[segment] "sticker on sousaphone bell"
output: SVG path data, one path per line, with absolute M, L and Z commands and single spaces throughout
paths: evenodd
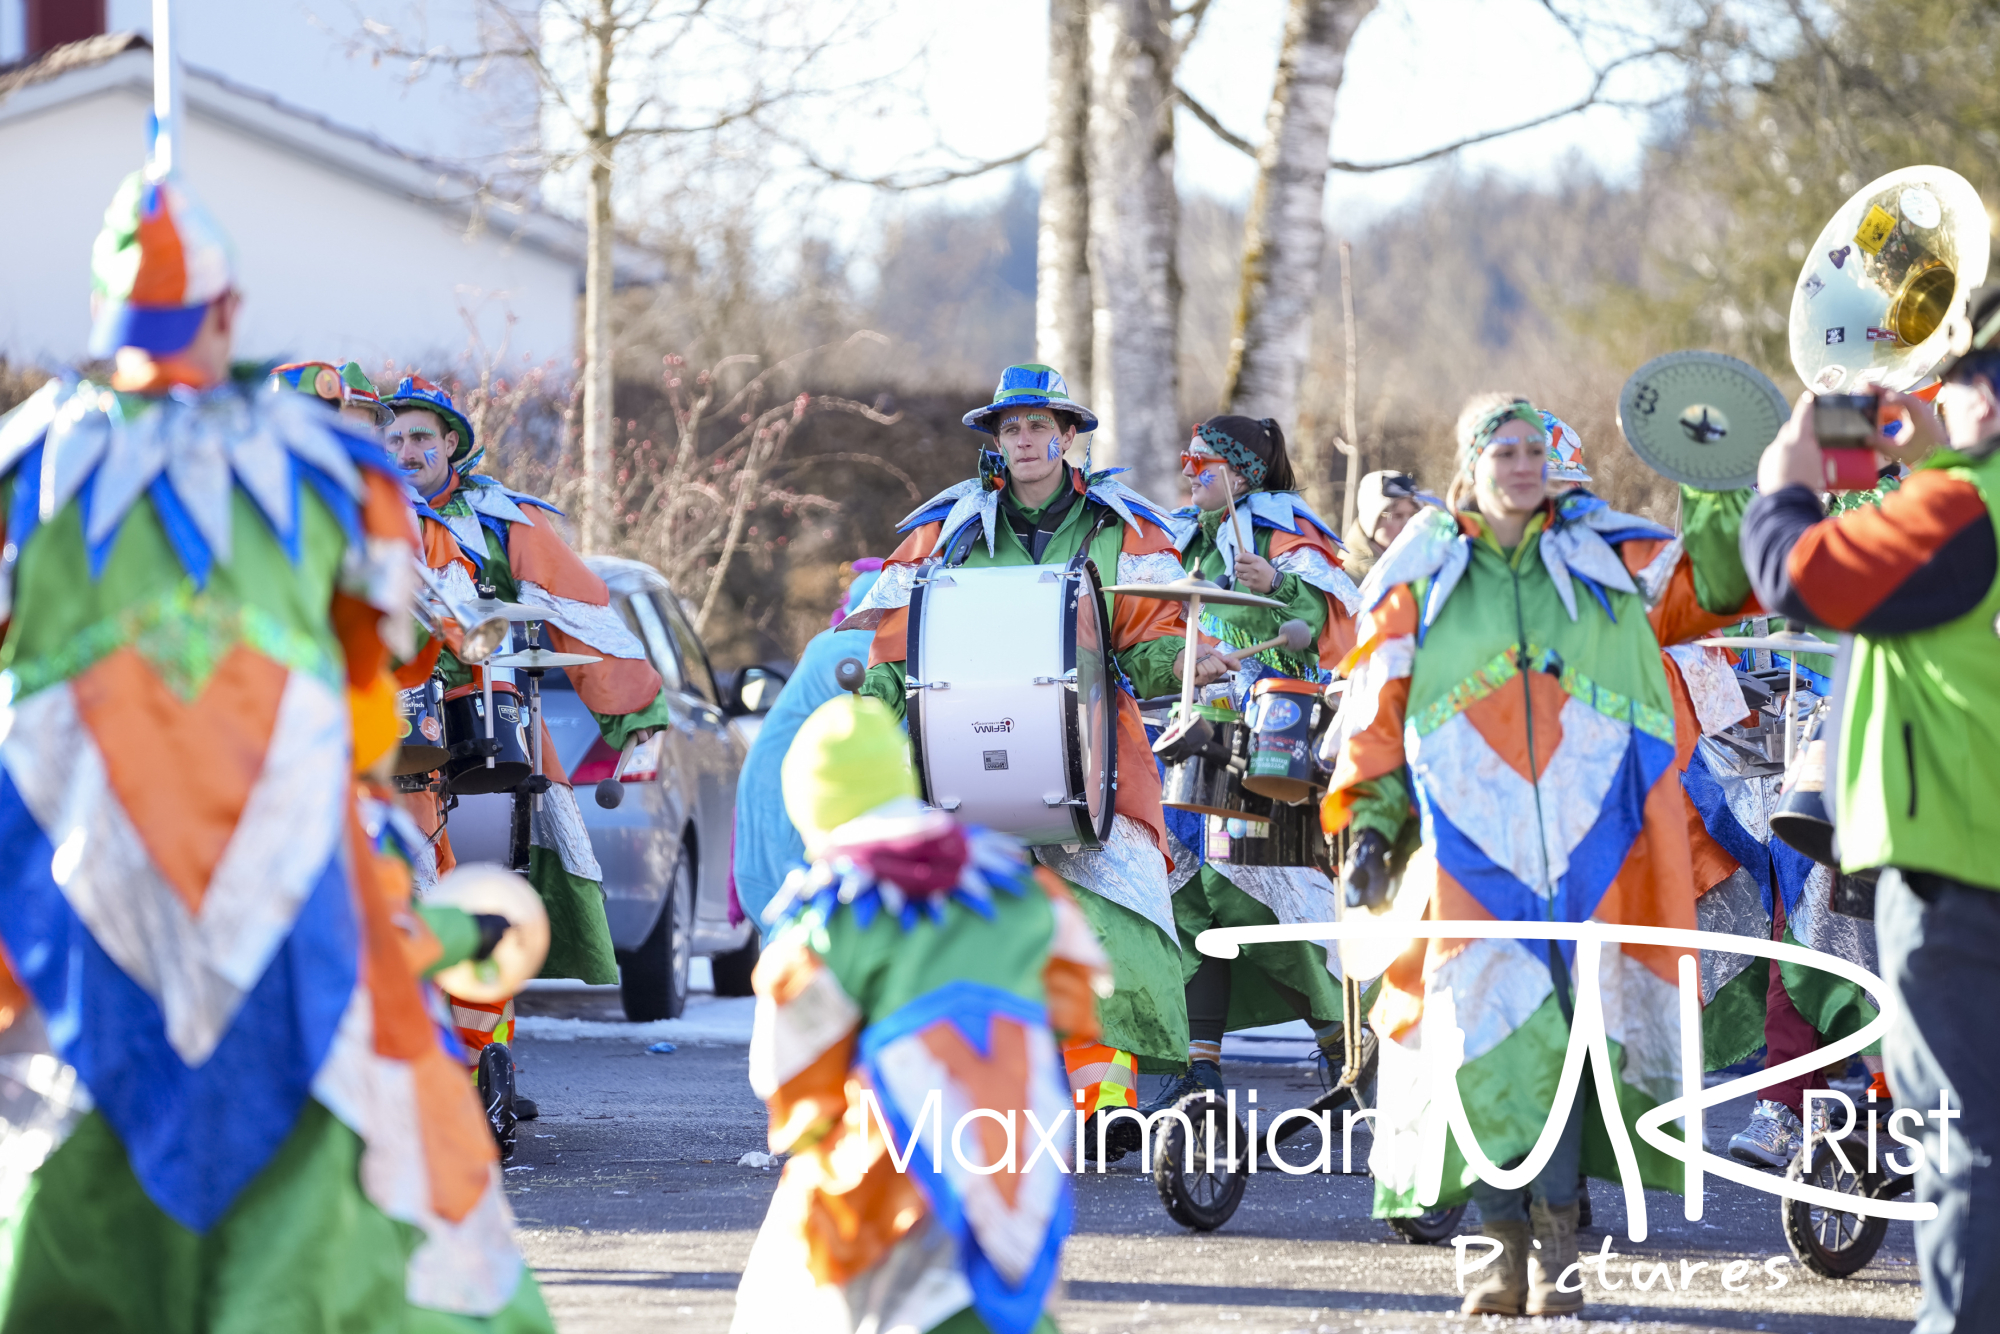
M 1736 358 L 1704 351 L 1680 351 L 1656 358 L 1635 371 L 1619 394 L 1619 427 L 1634 451 L 1648 467 L 1668 479 L 1708 491 L 1734 490 L 1754 482 L 1759 458 L 1790 414 L 1790 406 L 1768 376 Z
M 1897 218 L 1878 205 L 1871 207 L 1861 220 L 1854 238 L 1856 244 L 1868 254 L 1878 254 L 1884 247 L 1897 224 Z

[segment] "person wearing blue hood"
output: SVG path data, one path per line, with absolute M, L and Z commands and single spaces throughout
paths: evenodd
M 762 722 L 740 772 L 735 811 L 733 874 L 736 897 L 742 912 L 763 931 L 763 914 L 791 870 L 804 861 L 804 841 L 785 811 L 779 783 L 781 765 L 801 725 L 817 709 L 843 691 L 836 679 L 836 668 L 843 659 L 853 658 L 866 667 L 873 631 L 827 629 L 810 640 L 795 669 Z M 854 576 L 841 609 L 831 619 L 836 626 L 858 607 L 881 574 L 882 560 L 866 557 L 850 563 Z

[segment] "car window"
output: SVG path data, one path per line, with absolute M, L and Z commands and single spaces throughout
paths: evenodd
M 712 704 L 719 704 L 720 698 L 701 642 L 686 620 L 672 595 L 656 591 L 652 597 L 670 629 L 678 647 L 689 689 L 705 698 Z
M 663 625 L 650 600 L 644 594 L 615 594 L 613 600 L 624 617 L 645 643 L 666 688 L 678 692 L 685 690 L 682 674 L 670 635 Z

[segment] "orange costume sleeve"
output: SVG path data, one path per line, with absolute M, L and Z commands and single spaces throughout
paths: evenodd
M 553 596 L 598 607 L 609 607 L 609 591 L 603 581 L 568 547 L 543 512 L 532 506 L 521 507 L 529 522 L 508 525 L 508 561 L 517 580 L 536 584 Z M 559 652 L 595 654 L 599 662 L 565 669 L 581 701 L 594 712 L 611 716 L 637 713 L 652 704 L 662 688 L 662 680 L 647 660 L 615 657 L 552 624 L 545 626 L 550 647 Z
M 1327 619 L 1318 639 L 1317 652 L 1321 665 L 1330 668 L 1343 661 L 1356 647 L 1358 635 L 1355 619 L 1338 599 L 1322 590 L 1321 594 L 1327 604 Z M 1296 534 L 1273 528 L 1269 554 L 1273 561 L 1287 552 L 1302 548 L 1317 551 L 1335 568 L 1342 567 L 1342 556 L 1330 539 L 1309 523 L 1300 520 L 1300 532 Z

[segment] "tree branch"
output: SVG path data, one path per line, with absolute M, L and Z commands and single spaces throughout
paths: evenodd
M 1536 128 L 1598 106 L 1626 109 L 1649 109 L 1659 105 L 1663 98 L 1650 102 L 1632 102 L 1602 97 L 1603 88 L 1611 75 L 1624 66 L 1680 51 L 1679 45 L 1660 44 L 1624 55 L 1595 70 L 1589 91 L 1576 102 L 1516 124 L 1471 135 L 1427 151 L 1400 159 L 1370 163 L 1359 163 L 1329 157 L 1329 168 L 1348 173 L 1373 173 L 1417 165 L 1450 155 L 1466 148 Z M 1254 158 L 1258 152 L 1256 145 L 1227 129 L 1218 118 L 1183 88 L 1176 86 L 1175 92 L 1179 101 L 1222 142 Z
M 898 176 L 893 174 L 871 177 L 855 175 L 820 159 L 809 147 L 788 137 L 779 137 L 782 142 L 799 154 L 810 168 L 834 183 L 860 185 L 892 192 L 913 192 L 976 177 L 1020 163 L 1042 149 L 1043 142 L 1039 141 L 1005 157 L 975 162 L 960 168 L 939 169 L 923 176 Z
M 1228 130 L 1218 118 L 1184 88 L 1177 85 L 1174 90 L 1177 98 L 1194 116 L 1218 138 L 1228 145 L 1252 157 L 1257 155 L 1257 148 L 1247 140 Z

